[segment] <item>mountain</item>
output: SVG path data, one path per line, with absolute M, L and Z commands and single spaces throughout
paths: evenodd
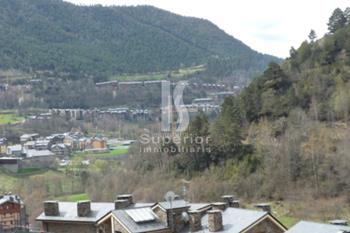
M 12 68 L 27 71 L 53 71 L 59 74 L 90 75 L 94 76 L 165 71 L 202 64 L 206 64 L 210 61 L 229 61 L 229 67 L 233 70 L 245 70 L 262 71 L 271 60 L 280 61 L 275 57 L 261 54 L 251 49 L 240 41 L 229 35 L 208 20 L 181 16 L 150 6 L 124 7 L 80 6 L 58 0 L 0 0 L 0 7 L 0 69 L 7 69 Z

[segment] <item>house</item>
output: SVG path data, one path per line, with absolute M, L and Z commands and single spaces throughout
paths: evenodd
M 306 221 L 301 221 L 289 229 L 286 233 L 308 233 L 312 232 L 323 233 L 345 233 L 350 232 L 350 227 L 348 226 L 344 226 L 343 224 L 339 225 L 335 223 L 336 224 L 327 224 L 314 222 Z
M 24 143 L 23 146 L 23 150 L 31 150 L 36 148 L 34 148 L 35 146 L 35 141 L 28 141 Z
M 0 154 L 6 154 L 7 152 L 7 139 L 5 138 L 0 138 Z
M 23 143 L 30 141 L 35 141 L 39 138 L 39 134 L 25 134 L 21 136 L 20 137 L 20 142 Z
M 9 155 L 17 157 L 23 156 L 22 155 L 23 150 L 22 145 L 18 144 L 16 145 L 8 146 L 7 149 L 7 155 Z
M 86 201 L 76 202 L 68 202 L 46 201 L 44 204 L 44 212 L 36 219 L 42 223 L 42 231 L 59 233 L 74 232 L 94 233 L 98 232 L 97 222 L 109 213 L 114 207 L 114 203 L 93 203 Z
M 13 172 L 17 172 L 19 168 L 19 164 L 21 159 L 20 158 L 12 157 L 0 157 L 0 168 L 3 168 L 9 171 Z
M 132 195 L 129 194 L 125 195 L 119 195 L 114 203 L 96 203 L 88 201 L 75 202 L 64 202 L 50 201 L 44 203 L 44 212 L 36 219 L 42 223 L 42 230 L 50 232 L 61 233 L 67 232 L 102 233 L 174 233 L 179 232 L 183 233 L 196 232 L 251 233 L 283 233 L 287 230 L 281 223 L 268 212 L 236 208 L 233 201 L 212 203 L 189 203 L 180 199 L 176 199 L 171 202 L 145 203 L 134 203 Z
M 94 151 L 98 152 L 100 151 L 104 151 L 108 150 L 107 145 L 107 140 L 104 138 L 96 137 L 94 137 L 86 141 L 85 146 L 85 150 L 88 151 Z
M 70 147 L 62 143 L 60 144 L 56 144 L 52 145 L 50 151 L 53 152 L 56 156 L 64 158 L 65 157 L 69 157 L 71 153 L 71 151 Z
M 37 150 L 48 150 L 50 148 L 51 144 L 50 140 L 36 140 L 34 145 L 34 149 Z
M 74 151 L 81 151 L 85 149 L 85 144 L 87 139 L 80 133 L 68 133 L 64 135 L 66 136 L 65 137 L 62 143 L 68 146 Z
M 26 213 L 25 206 L 20 197 L 16 195 L 8 194 L 0 196 L 0 232 L 12 232 L 20 226 L 24 227 L 29 225 L 28 224 L 27 217 Z
M 63 134 L 53 134 L 45 138 L 48 140 L 49 140 L 51 144 L 62 144 L 64 143 L 65 135 Z
M 26 157 L 27 158 L 31 158 L 46 157 L 50 157 L 54 156 L 54 153 L 48 150 L 37 150 L 33 149 L 35 150 L 27 150 L 25 151 Z

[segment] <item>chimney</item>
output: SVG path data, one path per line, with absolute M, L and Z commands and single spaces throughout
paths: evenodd
M 133 198 L 132 194 L 122 194 L 124 195 L 119 195 L 117 196 L 117 200 L 128 200 L 129 204 L 133 204 Z
M 190 211 L 188 212 L 190 219 L 189 217 L 190 229 L 191 232 L 195 232 L 201 230 L 202 227 L 201 222 L 201 213 L 198 211 Z
M 240 201 L 238 200 L 234 200 L 231 204 L 233 208 L 240 208 Z
M 87 200 L 85 201 L 81 201 L 77 202 L 77 211 L 78 217 L 85 217 L 89 216 L 89 215 L 91 212 L 91 201 Z
M 344 226 L 348 226 L 348 222 L 345 220 L 341 219 L 337 219 L 335 220 L 329 221 L 329 223 L 333 225 Z
M 113 203 L 115 203 L 115 210 L 122 209 L 124 209 L 130 206 L 130 204 L 129 200 L 125 199 L 123 200 L 117 200 Z
M 59 203 L 56 201 L 45 201 L 44 204 L 44 212 L 46 216 L 58 216 L 60 215 L 59 210 Z
M 232 204 L 234 201 L 234 196 L 232 195 L 224 195 L 220 198 L 222 198 L 223 202 L 227 203 L 228 207 L 233 207 Z
M 227 203 L 223 202 L 215 202 L 217 203 L 212 203 L 212 209 L 215 210 L 219 210 L 224 211 L 226 209 L 227 205 Z
M 266 212 L 271 213 L 271 205 L 267 203 L 259 203 L 261 204 L 256 204 L 255 207 L 261 209 L 261 210 Z
M 208 214 L 208 223 L 209 231 L 211 232 L 215 232 L 219 231 L 223 228 L 222 215 L 222 211 L 218 210 L 211 210 L 207 212 Z

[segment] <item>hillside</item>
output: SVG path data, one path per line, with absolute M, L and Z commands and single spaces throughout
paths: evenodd
M 350 16 L 349 22 L 340 27 L 336 31 L 328 33 L 325 37 L 318 40 L 313 38 L 303 42 L 298 50 L 292 48 L 290 52 L 290 57 L 280 66 L 277 64 L 270 64 L 268 68 L 261 77 L 257 78 L 244 92 L 241 96 L 242 104 L 246 117 L 250 122 L 259 120 L 266 117 L 271 120 L 275 120 L 281 117 L 287 117 L 294 109 L 300 109 L 304 111 L 311 117 L 316 120 L 332 122 L 337 120 L 348 121 L 348 117 L 350 108 L 350 33 Z
M 279 61 L 277 58 L 255 52 L 240 41 L 227 34 L 209 21 L 201 19 L 181 16 L 149 6 L 125 7 L 77 6 L 60 0 L 5 0 L 0 2 L 0 27 L 2 31 L 0 38 L 0 69 L 6 69 L 13 68 L 26 71 L 53 71 L 57 74 L 70 74 L 74 76 L 102 76 L 126 73 L 140 73 L 173 70 L 174 69 L 207 63 L 210 59 L 230 61 L 232 71 L 239 70 L 262 71 L 271 60 Z

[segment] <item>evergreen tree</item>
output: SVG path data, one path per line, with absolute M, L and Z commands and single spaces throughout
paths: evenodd
M 316 32 L 312 29 L 309 34 L 308 37 L 310 41 L 310 42 L 314 42 L 317 37 Z
M 328 28 L 330 33 L 334 33 L 339 29 L 345 26 L 347 21 L 346 17 L 345 17 L 344 13 L 340 8 L 336 8 L 333 13 L 329 20 L 328 24 Z
M 344 15 L 347 21 L 346 24 L 349 25 L 350 23 L 350 7 L 347 7 L 344 12 Z

